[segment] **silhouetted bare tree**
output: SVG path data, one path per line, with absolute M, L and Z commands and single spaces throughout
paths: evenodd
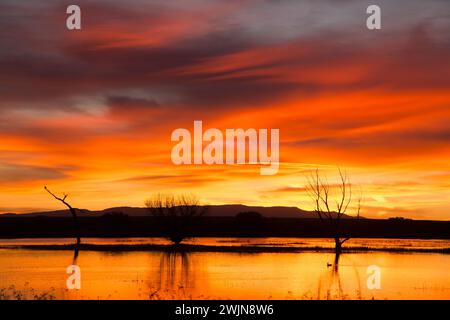
M 309 195 L 314 202 L 315 211 L 317 214 L 320 220 L 328 226 L 333 234 L 336 256 L 335 266 L 337 266 L 338 258 L 341 252 L 343 244 L 351 238 L 343 235 L 340 224 L 340 220 L 346 213 L 352 201 L 352 187 L 348 175 L 339 168 L 339 183 L 335 185 L 330 185 L 325 177 L 321 177 L 318 169 L 316 169 L 314 173 L 309 178 L 309 184 L 307 188 Z M 357 212 L 356 217 L 359 218 L 361 203 L 361 196 L 357 201 Z M 337 190 L 337 192 L 332 192 L 332 189 Z
M 145 204 L 149 211 L 152 215 L 159 218 L 163 225 L 164 232 L 169 240 L 176 244 L 181 243 L 187 236 L 186 232 L 188 227 L 199 217 L 204 215 L 208 211 L 208 206 L 201 206 L 198 199 L 192 195 L 178 195 L 180 196 L 158 194 L 145 201 Z
M 61 202 L 66 206 L 67 206 L 73 218 L 75 229 L 75 230 L 77 241 L 74 254 L 74 265 L 76 261 L 78 256 L 78 247 L 80 243 L 80 228 L 77 215 L 76 213 L 76 209 L 71 206 L 66 200 L 68 196 L 67 194 L 64 194 L 62 198 L 57 196 L 50 191 L 45 185 L 44 189 L 57 200 Z

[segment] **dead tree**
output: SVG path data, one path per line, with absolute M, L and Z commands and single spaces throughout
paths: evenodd
M 318 168 L 309 178 L 309 184 L 307 188 L 309 195 L 313 201 L 315 210 L 319 218 L 331 231 L 335 242 L 336 262 L 342 250 L 342 245 L 351 238 L 343 235 L 342 232 L 340 223 L 341 219 L 346 213 L 348 208 L 352 201 L 352 186 L 346 173 L 339 169 L 339 176 L 340 182 L 336 185 L 330 185 L 326 178 L 320 176 Z M 359 217 L 361 202 L 361 197 L 357 202 L 357 219 Z
M 61 202 L 66 206 L 67 206 L 72 216 L 74 223 L 77 241 L 76 245 L 78 246 L 80 243 L 80 228 L 77 215 L 76 213 L 76 209 L 71 206 L 66 200 L 68 196 L 67 194 L 64 194 L 62 198 L 57 196 L 54 194 L 45 186 L 44 189 L 57 200 Z
M 208 208 L 207 206 L 201 206 L 198 199 L 194 196 L 190 195 L 182 195 L 178 196 L 170 195 L 163 195 L 159 194 L 145 201 L 145 204 L 151 215 L 158 218 L 162 225 L 164 235 L 175 244 L 179 244 L 187 237 L 187 230 L 197 218 L 202 216 L 207 212 Z

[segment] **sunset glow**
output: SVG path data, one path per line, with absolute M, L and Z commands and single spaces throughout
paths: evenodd
M 0 5 L 0 213 L 17 213 L 62 209 L 42 188 L 47 185 L 57 192 L 67 192 L 75 207 L 94 210 L 117 206 L 143 206 L 146 198 L 158 192 L 193 193 L 204 203 L 270 206 L 293 206 L 312 211 L 312 204 L 305 190 L 308 174 L 317 168 L 327 173 L 330 182 L 336 177 L 338 167 L 345 168 L 353 184 L 363 195 L 361 215 L 374 218 L 403 217 L 418 219 L 450 220 L 450 12 L 448 4 L 438 1 L 428 10 L 421 10 L 423 1 L 408 1 L 407 10 L 400 1 L 384 2 L 383 29 L 373 32 L 366 29 L 364 19 L 366 1 L 347 1 L 337 10 L 331 1 L 323 1 L 313 9 L 307 3 L 260 1 L 184 1 L 176 7 L 165 1 L 110 1 L 103 7 L 101 1 L 77 1 L 83 8 L 83 30 L 71 32 L 65 28 L 65 5 L 54 2 L 24 1 L 19 5 L 7 0 Z M 204 128 L 278 128 L 280 132 L 280 168 L 275 176 L 260 176 L 259 165 L 174 165 L 171 161 L 171 132 L 179 127 L 191 129 L 195 120 L 202 120 Z M 399 18 L 401 10 L 406 10 L 409 18 Z

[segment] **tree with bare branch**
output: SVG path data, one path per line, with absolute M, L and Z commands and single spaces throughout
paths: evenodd
M 163 231 L 169 240 L 170 240 L 175 244 L 180 244 L 186 237 L 187 228 L 199 217 L 203 216 L 207 211 L 209 207 L 200 205 L 199 199 L 192 195 L 178 195 L 180 196 L 158 194 L 145 201 L 145 204 L 152 216 L 158 217 L 164 229 Z
M 343 236 L 340 224 L 341 218 L 346 215 L 348 209 L 353 200 L 352 197 L 352 186 L 346 172 L 339 169 L 339 182 L 335 185 L 329 184 L 326 178 L 321 176 L 317 168 L 308 179 L 308 185 L 307 187 L 308 193 L 314 204 L 314 209 L 320 219 L 331 231 L 335 242 L 336 262 L 340 253 L 341 253 L 343 244 L 351 238 L 347 235 Z M 361 203 L 361 196 L 357 201 L 356 207 L 357 211 L 356 217 L 359 218 Z
M 44 189 L 57 200 L 63 203 L 69 210 L 73 218 L 75 229 L 77 241 L 76 245 L 78 246 L 80 243 L 80 228 L 77 215 L 76 213 L 76 209 L 71 206 L 66 200 L 68 196 L 67 194 L 64 194 L 62 198 L 57 196 L 53 193 L 45 186 L 44 185 Z

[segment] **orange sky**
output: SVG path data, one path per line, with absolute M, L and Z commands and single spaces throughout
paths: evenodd
M 65 6 L 48 1 L 1 2 L 0 11 L 0 212 L 24 212 L 61 208 L 43 189 L 44 184 L 56 192 L 68 192 L 74 206 L 91 209 L 119 206 L 142 206 L 146 198 L 157 192 L 194 192 L 205 204 L 240 203 L 251 205 L 284 205 L 312 209 L 304 188 L 309 171 L 320 168 L 332 182 L 339 166 L 348 172 L 354 186 L 364 194 L 362 215 L 369 217 L 403 216 L 419 219 L 450 220 L 450 43 L 448 35 L 450 29 L 448 4 L 434 0 L 425 12 L 420 1 L 382 2 L 383 30 L 371 31 L 365 29 L 365 1 L 347 1 L 337 10 L 330 1 L 319 1 L 315 4 L 263 1 L 211 1 L 189 0 L 177 6 L 158 1 L 123 5 L 118 1 L 78 1 L 82 11 L 82 31 L 65 30 Z M 280 128 L 280 170 L 276 176 L 259 176 L 259 166 L 176 166 L 171 163 L 171 132 L 178 127 L 192 129 L 194 120 L 203 120 L 203 128 Z

